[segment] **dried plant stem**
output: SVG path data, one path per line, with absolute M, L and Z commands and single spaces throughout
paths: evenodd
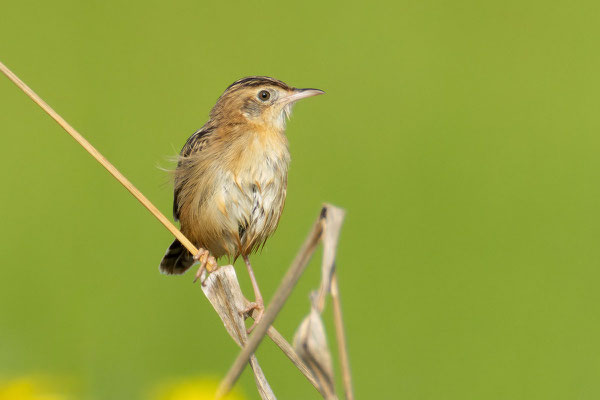
M 291 344 L 272 326 L 270 326 L 267 332 L 267 336 L 273 341 L 288 358 L 299 370 L 307 379 L 321 394 L 326 399 L 328 394 L 322 391 L 319 384 L 310 370 L 296 352 Z M 252 314 L 253 319 L 259 312 L 255 309 Z
M 240 312 L 245 306 L 245 299 L 243 295 L 233 265 L 227 265 L 221 267 L 208 276 L 201 288 L 207 298 L 221 319 L 228 333 L 238 346 L 242 347 L 248 338 L 243 316 Z M 255 356 L 253 355 L 249 361 L 254 374 L 259 394 L 263 400 L 277 400 Z
M 297 354 L 289 342 L 272 326 L 270 326 L 267 332 L 267 336 L 273 341 L 288 358 L 300 371 L 309 381 L 316 389 L 320 391 L 319 385 L 311 372 Z M 254 309 L 253 315 L 258 312 Z
M 196 254 L 198 250 L 181 232 L 177 227 L 170 222 L 130 181 L 121 173 L 94 147 L 80 134 L 30 88 L 13 73 L 13 72 L 0 61 L 0 70 L 16 85 L 47 113 L 91 155 L 132 194 L 135 198 L 155 216 L 192 254 Z
M 333 312 L 338 350 L 342 372 L 342 376 L 346 398 L 346 400 L 354 400 L 348 352 L 341 307 L 341 303 L 339 295 L 339 289 L 337 281 L 337 275 L 335 271 L 334 272 L 331 279 L 331 292 L 333 307 Z
M 292 263 L 259 322 L 240 353 L 225 377 L 221 382 L 217 394 L 217 399 L 225 396 L 231 389 L 241 374 L 250 357 L 254 352 L 264 337 L 269 327 L 273 322 L 286 301 L 308 263 L 321 237 L 323 230 L 323 211 L 315 223 L 311 231 Z
M 319 291 L 311 294 L 311 310 L 301 323 L 294 336 L 294 348 L 316 379 L 325 398 L 329 400 L 337 399 L 334 381 L 333 365 L 322 318 L 322 314 L 328 295 L 333 296 L 333 287 L 335 283 L 335 301 L 339 301 L 339 289 L 334 281 L 336 266 L 335 262 L 338 243 L 345 214 L 345 210 L 329 204 L 324 204 L 324 230 L 322 235 L 323 249 L 321 272 L 321 282 Z M 334 315 L 336 326 L 337 342 L 345 351 L 345 339 L 341 315 L 341 309 L 338 302 L 334 307 Z M 344 351 L 341 364 L 345 364 L 341 368 L 344 373 L 344 384 L 348 398 L 352 398 L 352 392 L 351 388 L 347 353 Z
M 277 400 L 265 377 L 264 373 L 261 368 L 255 355 L 251 355 L 249 363 L 254 373 L 257 388 L 262 400 Z

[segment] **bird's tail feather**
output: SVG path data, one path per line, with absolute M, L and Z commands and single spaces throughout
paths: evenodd
M 160 263 L 159 270 L 164 274 L 172 275 L 173 274 L 182 274 L 194 264 L 194 260 L 193 257 L 183 245 L 176 239 L 169 247 Z

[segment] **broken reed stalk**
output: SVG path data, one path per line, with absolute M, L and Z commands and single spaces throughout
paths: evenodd
M 114 177 L 180 241 L 191 254 L 195 254 L 199 251 L 180 231 L 118 170 L 94 147 L 78 132 L 27 85 L 0 61 L 0 70 L 18 87 L 50 116 L 91 155 Z M 293 362 L 314 386 L 318 388 L 314 379 L 292 348 L 279 333 L 272 328 L 269 335 L 272 339 Z M 255 357 L 248 357 L 255 374 L 257 382 L 261 379 L 258 365 L 255 361 Z M 276 316 L 277 312 L 273 313 L 266 309 L 265 314 Z
M 308 263 L 312 255 L 320 240 L 323 229 L 323 211 L 315 223 L 311 231 L 297 254 L 268 306 L 265 310 L 263 315 L 256 327 L 225 377 L 221 382 L 217 391 L 216 399 L 221 398 L 229 392 L 241 374 L 245 366 L 256 349 L 266 334 L 269 327 L 273 322 L 286 301 Z
M 201 287 L 205 295 L 221 319 L 227 331 L 234 341 L 241 347 L 244 345 L 248 338 L 243 316 L 240 312 L 245 306 L 246 301 L 243 295 L 233 265 L 227 265 L 220 268 L 208 276 Z M 254 373 L 256 383 L 259 394 L 263 400 L 277 400 L 261 368 L 255 355 L 252 355 L 249 361 L 251 367 Z
M 311 311 L 302 321 L 295 334 L 293 340 L 294 348 L 298 354 L 313 374 L 318 383 L 324 398 L 327 400 L 338 400 L 335 389 L 333 367 L 329 349 L 327 342 L 325 328 L 320 314 L 311 303 Z M 311 301 L 313 304 L 314 294 L 313 292 Z
M 249 303 L 243 295 L 232 264 L 221 267 L 207 277 L 202 290 L 220 317 L 227 331 L 236 343 L 241 347 L 246 343 L 248 337 L 244 323 L 244 319 L 240 311 L 246 309 Z M 298 368 L 318 391 L 319 384 L 311 372 L 291 346 L 275 328 L 271 326 L 267 332 L 269 337 Z M 250 364 L 255 373 L 256 383 L 262 398 L 270 398 L 274 396 L 254 355 L 250 359 Z M 251 318 L 257 318 L 258 310 L 253 310 Z
M 179 230 L 119 171 L 94 147 L 30 88 L 21 80 L 7 67 L 0 61 L 0 70 L 16 85 L 47 113 L 51 117 L 68 133 L 114 177 L 145 207 L 183 244 L 190 253 L 197 254 L 198 250 Z
M 326 396 L 321 391 L 318 383 L 312 373 L 295 351 L 290 343 L 272 326 L 270 326 L 267 332 L 267 336 L 273 341 L 288 358 L 300 371 L 318 391 L 320 391 L 323 396 Z M 253 319 L 258 316 L 258 312 L 255 308 L 251 315 Z
M 301 359 L 297 354 L 291 345 L 272 325 L 267 332 L 268 337 L 276 344 L 289 359 L 302 373 L 317 390 L 325 397 L 325 393 L 322 393 L 318 383 L 311 372 Z
M 332 205 L 326 205 L 324 209 L 324 230 L 322 236 L 323 250 L 321 268 L 321 280 L 319 290 L 311 293 L 310 300 L 310 312 L 302 321 L 295 333 L 293 342 L 295 350 L 313 374 L 327 400 L 337 400 L 337 395 L 335 390 L 333 365 L 322 315 L 328 296 L 335 296 L 332 292 L 336 268 L 336 254 L 342 226 L 346 211 Z M 343 365 L 342 370 L 347 372 L 344 377 L 346 380 L 344 385 L 347 396 L 352 397 L 351 387 L 348 358 L 345 352 L 346 357 L 339 362 Z M 339 345 L 340 331 L 343 335 L 343 326 L 338 318 L 336 326 L 336 337 Z M 337 296 L 340 289 L 335 286 Z M 333 312 L 341 312 L 341 307 Z M 342 343 L 345 343 L 344 338 L 342 335 Z
M 331 280 L 331 294 L 333 306 L 334 326 L 335 324 L 336 339 L 338 346 L 338 350 L 342 372 L 342 377 L 346 399 L 347 400 L 354 400 L 350 367 L 347 344 L 342 314 L 340 297 L 339 296 L 339 289 L 337 281 L 337 275 L 334 270 Z

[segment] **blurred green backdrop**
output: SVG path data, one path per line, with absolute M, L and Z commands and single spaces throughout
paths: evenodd
M 138 186 L 164 213 L 170 213 L 172 197 L 168 174 L 156 167 L 170 167 L 167 157 L 176 154 L 188 136 L 205 122 L 210 108 L 227 85 L 244 75 L 269 74 L 296 86 L 323 88 L 328 95 L 298 103 L 288 129 L 292 155 L 287 205 L 277 233 L 253 260 L 263 292 L 269 299 L 325 200 L 348 209 L 338 264 L 357 399 L 597 399 L 600 395 L 600 203 L 600 77 L 600 8 L 596 1 L 420 2 L 245 2 L 148 1 L 4 1 L 0 18 L 0 57 Z M 0 271 L 0 378 L 37 373 L 73 381 L 80 399 L 142 399 L 157 383 L 186 376 L 222 376 L 238 352 L 190 274 L 176 278 L 159 275 L 157 265 L 171 239 L 170 234 L 45 114 L 2 76 L 0 82 L 2 267 Z M 317 399 L 316 392 L 268 341 L 258 352 L 264 371 L 280 399 Z M 308 310 L 308 292 L 318 284 L 319 272 L 316 258 L 275 324 L 289 339 Z M 248 370 L 239 385 L 250 399 L 258 398 Z M 237 268 L 245 290 L 251 293 L 245 271 Z

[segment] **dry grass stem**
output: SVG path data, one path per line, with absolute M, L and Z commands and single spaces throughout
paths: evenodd
M 227 331 L 237 344 L 241 347 L 245 344 L 248 338 L 244 321 L 241 311 L 245 308 L 245 299 L 243 295 L 233 265 L 221 266 L 217 271 L 210 274 L 205 281 L 205 286 L 202 286 L 202 290 L 220 317 Z M 256 358 L 253 354 L 249 361 L 254 374 L 258 390 L 263 400 L 272 400 L 276 399 Z
M 233 265 L 221 266 L 216 272 L 209 275 L 202 290 L 220 317 L 228 333 L 240 347 L 247 341 L 247 335 L 243 318 L 240 312 L 245 309 L 249 302 L 244 298 Z M 277 330 L 271 326 L 266 333 L 271 339 L 303 374 L 315 388 L 319 391 L 319 384 L 293 348 Z M 255 373 L 255 378 L 259 392 L 269 394 L 270 388 L 254 354 L 250 359 L 250 364 Z M 253 309 L 253 317 L 258 312 Z
M 121 173 L 95 148 L 80 134 L 31 89 L 22 81 L 8 68 L 0 61 L 0 70 L 16 85 L 47 113 L 91 155 L 104 167 L 145 207 L 185 246 L 191 254 L 195 254 L 199 251 L 175 226 Z
M 264 313 L 262 318 L 255 328 L 248 341 L 236 359 L 225 377 L 221 382 L 217 394 L 222 397 L 229 392 L 239 377 L 250 357 L 255 351 L 262 340 L 292 291 L 314 252 L 320 240 L 323 229 L 323 220 L 326 209 L 324 208 L 304 243 L 296 256 L 269 304 Z
M 336 339 L 338 346 L 338 351 L 342 372 L 342 378 L 344 386 L 345 394 L 347 400 L 354 400 L 353 388 L 351 375 L 349 358 L 344 326 L 343 322 L 340 297 L 339 296 L 339 289 L 337 281 L 337 275 L 334 271 L 331 282 L 331 293 L 332 297 L 334 321 L 336 333 Z
M 327 295 L 331 295 L 333 300 L 333 312 L 344 387 L 347 399 L 353 400 L 353 396 L 348 354 L 339 298 L 339 290 L 336 272 L 336 252 L 342 225 L 345 214 L 344 210 L 331 205 L 324 205 L 327 212 L 324 218 L 323 245 L 323 253 L 321 273 L 322 277 L 319 291 L 311 296 L 311 312 L 303 321 L 297 330 L 294 341 L 294 346 L 298 354 L 307 365 L 319 383 L 321 390 L 331 397 L 335 394 L 333 372 L 330 353 L 322 320 L 321 315 L 325 306 Z
M 322 285 L 321 284 L 318 305 L 322 311 L 325 301 L 325 292 L 327 291 L 331 294 L 333 306 L 334 325 L 336 332 L 336 342 L 337 342 L 345 394 L 347 400 L 354 400 L 348 352 L 342 314 L 337 275 L 335 268 L 335 260 L 341 229 L 345 214 L 344 210 L 333 206 L 329 206 L 325 224 L 325 230 L 323 236 Z
M 343 209 L 330 205 L 325 205 L 327 212 L 325 216 L 325 228 L 323 234 L 323 250 L 321 272 L 321 283 L 317 300 L 316 305 L 319 312 L 323 311 L 327 294 L 329 294 L 331 289 L 331 279 L 335 269 L 335 261 L 339 237 L 345 214 Z
M 325 397 L 325 396 L 320 390 L 319 384 L 315 378 L 312 373 L 295 351 L 291 345 L 287 341 L 273 326 L 270 326 L 267 332 L 267 336 L 277 345 L 288 358 L 300 371 L 317 390 Z M 255 309 L 253 312 L 253 317 L 258 313 Z
M 227 331 L 237 344 L 241 347 L 248 340 L 243 318 L 240 313 L 242 310 L 246 309 L 249 302 L 243 295 L 233 266 L 228 265 L 220 267 L 216 272 L 209 275 L 202 290 L 219 315 Z M 303 374 L 316 389 L 319 390 L 319 386 L 313 375 L 283 336 L 272 326 L 268 329 L 267 334 L 271 339 Z M 253 360 L 256 356 L 252 356 L 250 360 L 250 364 L 252 367 Z M 252 317 L 255 317 L 258 311 L 254 309 Z M 266 385 L 258 385 L 260 391 L 260 387 Z
M 289 359 L 302 373 L 317 390 L 320 390 L 318 383 L 308 368 L 294 350 L 291 344 L 289 344 L 285 338 L 273 327 L 271 326 L 267 332 L 268 337 L 276 344 Z

